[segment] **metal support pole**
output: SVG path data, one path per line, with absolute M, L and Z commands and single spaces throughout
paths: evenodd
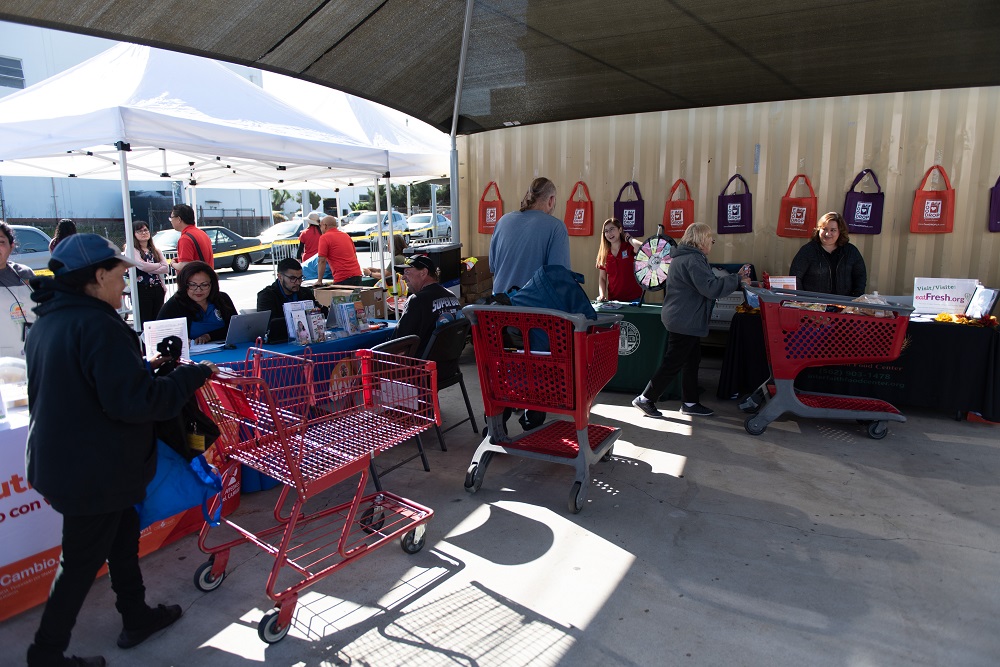
M 132 212 L 129 193 L 129 184 L 127 168 L 127 154 L 130 150 L 129 144 L 120 140 L 116 145 L 118 149 L 122 194 L 125 240 L 125 253 L 129 258 L 133 257 L 134 249 L 134 236 L 132 232 Z M 128 271 L 129 277 L 129 285 L 131 296 L 131 312 L 133 316 L 133 327 L 136 332 L 142 331 L 142 324 L 138 306 L 138 294 L 136 270 L 134 266 L 130 266 Z
M 458 167 L 458 157 L 456 136 L 463 86 L 464 74 L 473 13 L 474 0 L 467 0 L 459 65 L 458 71 L 450 137 L 451 141 L 450 170 L 450 187 L 452 230 L 452 238 L 455 243 L 461 243 L 461 226 Z

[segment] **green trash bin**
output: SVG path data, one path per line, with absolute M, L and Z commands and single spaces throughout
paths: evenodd
M 637 394 L 642 391 L 662 361 L 667 342 L 667 333 L 661 322 L 661 305 L 644 304 L 639 306 L 624 306 L 611 312 L 623 315 L 620 327 L 618 370 L 605 387 L 605 390 Z M 679 399 L 681 384 L 679 375 L 656 400 Z

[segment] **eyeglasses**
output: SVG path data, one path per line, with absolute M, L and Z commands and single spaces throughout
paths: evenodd
M 211 283 L 191 283 L 187 283 L 187 289 L 197 291 L 203 291 L 211 289 Z
M 179 218 L 179 216 L 175 214 L 170 214 L 169 217 L 169 219 L 172 219 Z
M 303 280 L 303 276 L 299 275 L 300 276 L 294 276 L 286 274 L 281 274 L 283 278 L 287 280 L 292 283 L 301 283 Z

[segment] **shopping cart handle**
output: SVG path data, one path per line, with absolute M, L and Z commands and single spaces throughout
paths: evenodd
M 908 317 L 915 310 L 912 306 L 896 302 L 887 302 L 883 304 L 870 303 L 855 301 L 852 297 L 780 288 L 774 288 L 768 289 L 744 285 L 743 289 L 750 294 L 754 295 L 764 302 L 769 303 L 782 303 L 788 301 L 804 303 L 823 304 L 858 308 L 891 310 Z

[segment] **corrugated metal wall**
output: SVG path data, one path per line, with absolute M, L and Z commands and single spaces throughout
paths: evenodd
M 987 233 L 989 191 L 1000 174 L 1000 88 L 976 88 L 769 103 L 620 116 L 505 129 L 462 138 L 460 145 L 463 254 L 480 256 L 488 252 L 490 237 L 476 232 L 479 197 L 489 180 L 498 181 L 507 213 L 516 209 L 532 177 L 549 176 L 558 185 L 560 202 L 554 214 L 561 218 L 570 187 L 579 179 L 587 183 L 595 203 L 595 236 L 571 238 L 573 269 L 585 274 L 588 295 L 597 296 L 597 274 L 594 264 L 602 221 L 611 215 L 618 189 L 634 176 L 644 196 L 646 236 L 654 234 L 672 183 L 683 177 L 692 188 L 696 219 L 716 227 L 717 197 L 733 172 L 746 177 L 754 198 L 754 234 L 719 235 L 710 262 L 751 262 L 772 274 L 785 274 L 802 240 L 775 236 L 780 201 L 795 173 L 807 174 L 817 194 L 819 214 L 843 208 L 845 193 L 859 170 L 874 169 L 886 195 L 882 234 L 852 236 L 868 265 L 868 290 L 888 294 L 912 294 L 914 276 L 977 278 L 991 287 L 1000 286 L 1000 233 Z M 909 221 L 914 192 L 927 169 L 936 162 L 944 167 L 957 194 L 954 233 L 941 235 L 910 234 Z M 941 186 L 934 173 L 927 188 Z

